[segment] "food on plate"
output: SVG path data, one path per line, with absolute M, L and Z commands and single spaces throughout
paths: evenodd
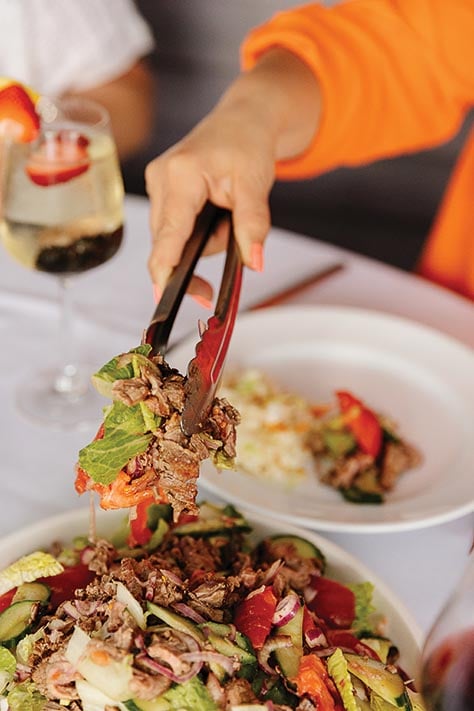
M 93 377 L 93 383 L 100 393 L 112 399 L 112 404 L 104 409 L 104 419 L 94 441 L 81 449 L 76 470 L 76 489 L 79 494 L 91 489 L 99 494 L 101 508 L 108 509 L 142 506 L 151 503 L 170 503 L 176 521 L 182 513 L 197 514 L 196 497 L 200 462 L 209 457 L 219 469 L 232 467 L 235 454 L 235 426 L 239 419 L 238 412 L 224 399 L 215 398 L 208 416 L 200 432 L 189 437 L 182 432 L 180 421 L 184 403 L 186 377 L 168 365 L 161 356 L 150 356 L 151 346 L 142 345 L 109 361 Z
M 419 465 L 421 456 L 417 448 L 403 439 L 395 423 L 386 416 L 375 412 L 359 398 L 347 391 L 336 391 L 333 403 L 312 403 L 299 395 L 283 390 L 265 374 L 257 369 L 230 372 L 220 390 L 220 394 L 232 401 L 241 414 L 236 450 L 236 465 L 241 471 L 273 482 L 294 485 L 314 471 L 322 482 L 339 490 L 346 500 L 356 503 L 382 503 L 386 492 L 392 490 L 401 474 Z
M 371 582 L 347 584 L 326 574 L 326 555 L 309 540 L 294 534 L 273 534 L 255 542 L 246 519 L 234 507 L 202 503 L 199 516 L 174 523 L 170 505 L 150 505 L 146 513 L 153 537 L 146 546 L 130 544 L 131 533 L 128 521 L 109 540 L 80 538 L 66 546 L 56 543 L 40 554 L 54 557 L 59 570 L 45 576 L 44 565 L 39 567 L 35 579 L 30 557 L 28 582 L 22 583 L 17 574 L 24 566 L 24 559 L 15 562 L 15 576 L 9 568 L 0 573 L 0 582 L 9 581 L 0 601 L 0 708 L 10 711 L 172 711 L 353 711 L 422 710 L 422 703 L 399 663 L 397 643 L 385 634 L 385 619 L 373 608 Z
M 321 418 L 315 418 L 308 442 L 314 456 L 317 473 L 322 481 L 339 490 L 346 500 L 356 503 L 383 503 L 385 493 L 393 489 L 400 475 L 420 464 L 421 456 L 418 449 L 401 437 L 394 422 L 370 409 L 363 401 L 346 391 L 336 391 L 337 407 L 332 409 Z
M 238 436 L 236 446 L 236 467 L 248 474 L 283 484 L 293 485 L 305 477 L 312 464 L 312 454 L 306 443 L 306 438 L 312 426 L 314 417 L 311 406 L 305 399 L 300 396 L 282 389 L 259 369 L 233 370 L 225 375 L 224 380 L 219 390 L 219 395 L 231 401 L 240 413 L 241 418 L 237 432 Z

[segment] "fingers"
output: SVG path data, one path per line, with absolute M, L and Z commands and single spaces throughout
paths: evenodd
M 216 115 L 209 117 L 178 144 L 149 164 L 145 172 L 147 189 L 151 204 L 150 218 L 153 242 L 148 264 L 155 291 L 155 299 L 162 292 L 173 269 L 179 263 L 184 245 L 192 232 L 196 218 L 207 200 L 232 211 L 234 230 L 244 264 L 257 271 L 263 270 L 263 245 L 270 227 L 268 197 L 274 178 L 274 150 L 264 130 L 258 134 L 253 123 L 237 121 L 235 114 L 223 118 Z M 212 254 L 224 249 L 228 238 L 228 229 L 220 225 L 206 246 L 204 254 Z M 201 280 L 195 280 L 189 290 L 207 301 L 213 295 L 209 285 Z
M 186 161 L 178 157 L 168 160 L 156 159 L 148 165 L 145 173 L 147 190 L 151 198 L 151 208 L 150 219 L 153 242 L 152 249 L 148 262 L 148 268 L 153 282 L 157 289 L 163 290 L 174 267 L 179 263 L 184 245 L 192 231 L 196 216 L 202 208 L 207 198 L 207 190 L 204 180 L 196 180 L 196 174 Z
M 269 188 L 261 181 L 256 180 L 238 179 L 236 183 L 233 210 L 234 233 L 245 265 L 258 272 L 263 271 L 263 244 L 270 228 L 270 209 L 268 203 L 268 196 Z

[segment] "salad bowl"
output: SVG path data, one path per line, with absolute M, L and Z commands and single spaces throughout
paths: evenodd
M 363 583 L 370 583 L 373 589 L 371 602 L 379 619 L 383 621 L 383 636 L 401 652 L 397 664 L 409 678 L 416 678 L 420 653 L 421 633 L 417 625 L 403 605 L 390 591 L 385 584 L 360 562 L 335 544 L 315 533 L 281 521 L 272 517 L 260 516 L 231 509 L 245 524 L 244 532 L 249 524 L 251 531 L 245 534 L 251 548 L 264 539 L 302 541 L 320 554 L 325 562 L 324 577 L 354 588 Z M 0 571 L 3 571 L 21 558 L 35 551 L 49 551 L 55 542 L 67 547 L 74 538 L 87 536 L 90 523 L 90 509 L 82 509 L 49 518 L 3 538 L 0 548 Z M 124 527 L 124 511 L 109 512 L 99 511 L 96 516 L 95 526 L 98 537 L 110 540 Z M 211 503 L 201 505 L 201 513 L 206 506 L 222 512 L 224 510 Z M 134 706 L 118 703 L 117 708 L 135 711 Z M 159 614 L 161 607 L 151 604 L 152 614 Z M 156 707 L 145 703 L 139 710 Z M 100 708 L 84 704 L 83 709 Z M 260 588 L 247 596 L 250 598 L 259 592 Z M 264 705 L 255 705 L 251 708 L 268 708 Z M 254 625 L 259 627 L 259 620 L 255 617 Z M 404 708 L 412 708 L 409 702 Z M 0 572 L 1 580 L 6 576 Z M 158 704 L 157 709 L 163 708 Z

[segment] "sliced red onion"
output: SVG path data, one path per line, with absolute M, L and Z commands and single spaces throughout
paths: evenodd
M 223 667 L 226 672 L 231 675 L 238 669 L 240 668 L 240 663 L 233 658 L 217 652 L 211 651 L 198 651 L 194 652 L 189 652 L 181 655 L 181 659 L 192 662 L 209 663 L 215 663 Z
M 183 582 L 181 578 L 173 572 L 167 569 L 160 569 L 160 573 L 165 577 L 171 582 L 180 587 L 184 586 L 183 585 Z
M 276 575 L 280 569 L 283 565 L 283 561 L 280 559 L 275 560 L 266 572 L 264 578 L 264 582 L 267 584 L 273 581 Z
M 63 610 L 72 618 L 76 620 L 79 620 L 81 616 L 79 612 L 75 606 L 72 601 L 68 600 L 63 603 Z
M 180 639 L 184 643 L 185 643 L 190 651 L 196 651 L 200 650 L 200 646 L 196 639 L 189 634 L 175 629 L 172 630 L 174 635 Z
M 268 639 L 257 653 L 258 662 L 264 671 L 269 674 L 274 675 L 276 671 L 268 664 L 268 660 L 272 652 L 281 648 L 290 648 L 293 644 L 291 638 L 286 635 L 278 635 L 269 639 Z
M 297 594 L 290 592 L 289 594 L 279 601 L 275 610 L 272 620 L 272 622 L 275 626 L 280 627 L 288 623 L 297 613 L 301 606 L 301 602 Z
M 266 586 L 264 585 L 262 585 L 249 593 L 246 597 L 245 599 L 250 599 L 255 596 L 260 594 L 264 591 Z
M 191 607 L 185 603 L 178 602 L 174 604 L 173 603 L 172 608 L 184 616 L 192 620 L 198 624 L 205 622 L 205 618 L 196 611 Z
M 84 600 L 76 599 L 74 602 L 76 608 L 81 616 L 89 616 L 95 613 L 100 605 L 99 601 L 89 600 Z
M 305 631 L 305 640 L 309 647 L 311 648 L 327 646 L 327 640 L 324 634 L 320 628 L 313 628 Z
M 159 673 L 177 683 L 183 683 L 189 680 L 199 673 L 202 667 L 202 663 L 197 662 L 191 665 L 189 671 L 179 675 L 175 674 L 170 668 L 157 662 L 144 654 L 138 655 L 135 659 L 152 671 Z

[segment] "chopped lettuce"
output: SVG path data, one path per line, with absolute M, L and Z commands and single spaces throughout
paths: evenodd
M 0 595 L 27 582 L 33 582 L 39 578 L 53 576 L 63 572 L 64 568 L 58 560 L 50 554 L 42 551 L 36 551 L 21 558 L 0 572 Z
M 125 430 L 118 428 L 103 438 L 94 441 L 79 451 L 79 464 L 95 482 L 108 485 L 114 481 L 120 471 L 130 459 L 146 451 L 152 438 L 152 434 L 144 435 L 139 435 L 135 433 L 128 434 Z
M 372 603 L 372 598 L 374 587 L 372 583 L 367 581 L 360 583 L 346 585 L 353 591 L 355 598 L 355 619 L 352 628 L 356 634 L 365 631 L 373 632 L 373 624 L 370 618 L 375 611 L 375 608 Z
M 8 683 L 13 679 L 16 669 L 16 660 L 14 655 L 9 650 L 4 647 L 0 647 L 0 693 L 2 693 Z
M 95 482 L 107 485 L 112 483 L 120 471 L 132 458 L 146 451 L 152 438 L 152 434 L 160 425 L 162 419 L 156 416 L 143 401 L 130 407 L 119 401 L 115 401 L 105 409 L 103 437 L 92 442 L 79 451 L 79 464 Z M 151 349 L 150 345 L 143 345 L 109 361 L 93 376 L 93 383 L 100 393 L 112 399 L 112 385 L 117 380 L 134 378 L 140 375 L 142 365 L 149 367 L 151 363 L 147 357 Z
M 218 711 L 217 705 L 212 698 L 207 689 L 197 676 L 186 682 L 175 686 L 171 688 L 161 696 L 170 704 L 170 709 L 178 711 L 196 711 L 197 708 L 203 711 Z
M 41 695 L 32 682 L 26 681 L 16 685 L 7 695 L 8 705 L 9 711 L 41 711 L 46 703 L 46 698 Z
M 131 378 L 135 376 L 132 358 L 126 359 L 122 356 L 116 356 L 102 366 L 98 372 L 93 375 L 92 380 L 94 386 L 98 392 L 106 397 L 112 398 L 112 384 L 117 380 Z M 130 353 L 136 354 L 140 357 L 146 358 L 149 354 L 151 350 L 151 345 L 145 344 L 132 349 Z
M 329 675 L 333 680 L 340 694 L 344 707 L 345 711 L 358 711 L 358 708 L 355 697 L 351 677 L 348 668 L 346 660 L 340 648 L 337 648 L 333 654 L 327 658 L 327 667 Z

